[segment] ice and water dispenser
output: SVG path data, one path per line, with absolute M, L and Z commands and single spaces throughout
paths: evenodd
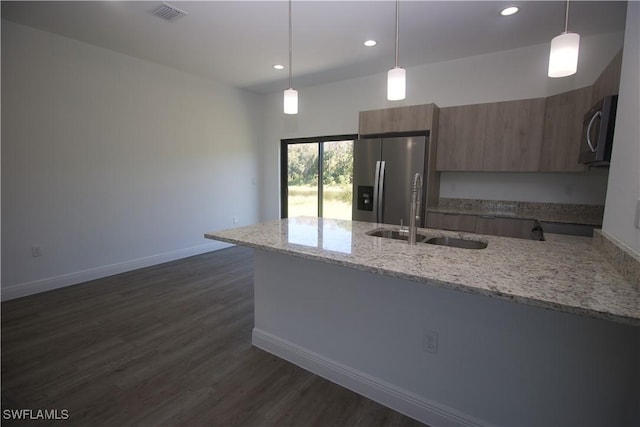
M 359 185 L 357 188 L 357 197 L 358 195 L 357 202 L 358 210 L 373 211 L 373 190 L 374 190 L 373 186 L 365 186 Z

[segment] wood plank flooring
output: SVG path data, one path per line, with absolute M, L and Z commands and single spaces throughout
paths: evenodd
M 19 421 L 2 419 L 2 425 L 133 426 L 418 426 L 422 424 L 250 345 L 253 324 L 253 273 L 252 250 L 233 247 L 218 251 L 2 303 L 2 409 L 67 409 L 70 419 L 55 421 Z

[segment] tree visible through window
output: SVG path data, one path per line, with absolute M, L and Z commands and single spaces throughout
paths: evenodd
M 303 216 L 318 216 L 318 196 L 319 192 L 318 187 L 318 175 L 319 143 L 300 143 L 298 144 L 289 144 L 287 148 L 288 156 L 287 172 L 288 176 L 287 182 L 288 188 L 288 217 Z
M 324 149 L 323 162 L 323 208 L 322 217 L 344 219 L 352 220 L 352 197 L 353 175 L 353 141 L 330 141 L 323 144 Z
M 340 219 L 351 219 L 352 208 L 353 162 L 353 139 L 335 140 L 326 137 L 324 141 L 308 142 L 308 139 L 283 141 L 282 150 L 283 169 L 282 217 L 309 216 L 319 216 Z

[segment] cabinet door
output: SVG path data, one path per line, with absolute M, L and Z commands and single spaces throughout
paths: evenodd
M 480 234 L 493 235 L 506 237 L 521 238 L 527 239 L 531 237 L 531 231 L 534 226 L 534 221 L 530 220 L 511 218 L 489 217 L 481 217 L 476 218 L 476 232 Z
M 434 108 L 434 104 L 418 105 L 359 112 L 359 133 L 361 136 L 398 132 L 425 131 L 432 128 L 432 119 Z
M 545 98 L 540 98 L 487 104 L 486 130 L 483 159 L 483 171 L 539 171 L 540 155 L 544 120 Z
M 569 172 L 578 172 L 583 171 L 587 168 L 579 162 L 579 156 L 584 114 L 588 111 L 592 104 L 591 93 L 591 86 L 548 97 L 546 101 L 544 128 L 540 165 L 540 171 Z
M 426 104 L 424 105 L 419 105 L 393 108 L 386 110 L 387 114 L 385 118 L 388 124 L 384 132 L 424 131 L 432 128 L 432 122 L 431 118 L 433 113 L 433 104 Z
M 605 96 L 618 94 L 619 90 L 620 77 L 622 60 L 622 51 L 619 51 L 598 78 L 592 87 L 593 89 L 592 95 L 594 103 L 599 101 Z
M 367 135 L 374 134 L 379 134 L 384 133 L 384 122 L 385 110 L 372 110 L 370 111 L 364 111 L 359 113 L 359 133 L 361 138 Z
M 471 232 L 475 232 L 476 226 L 476 217 L 473 215 L 451 214 L 432 212 L 427 212 L 427 227 L 431 228 L 447 230 Z
M 478 171 L 483 170 L 483 155 L 484 149 L 487 109 L 486 104 L 471 105 L 440 108 L 438 123 L 437 162 L 437 170 L 454 171 Z

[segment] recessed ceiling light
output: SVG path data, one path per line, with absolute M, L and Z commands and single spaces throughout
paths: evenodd
M 511 6 L 503 9 L 500 13 L 503 16 L 508 16 L 513 15 L 519 11 L 519 8 L 515 6 Z
M 374 40 L 368 40 L 364 42 L 364 45 L 367 47 L 372 47 L 376 45 L 378 43 Z
M 273 65 L 273 68 L 277 70 L 283 70 L 284 68 L 284 66 L 280 64 L 277 64 Z

